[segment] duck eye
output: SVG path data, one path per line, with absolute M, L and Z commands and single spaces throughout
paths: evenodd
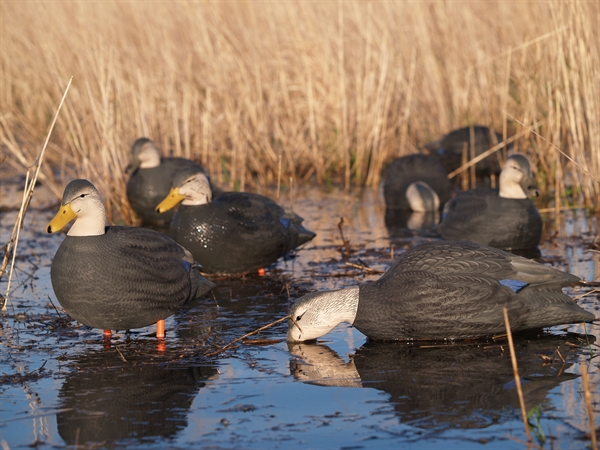
M 80 198 L 85 198 L 86 194 L 82 194 L 81 193 Z
M 296 321 L 300 321 L 302 317 L 302 315 L 300 315 L 296 317 Z

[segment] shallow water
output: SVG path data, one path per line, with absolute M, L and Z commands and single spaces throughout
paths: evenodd
M 167 319 L 166 348 L 158 350 L 152 327 L 114 335 L 110 345 L 103 341 L 102 332 L 68 320 L 58 309 L 49 278 L 51 259 L 64 236 L 45 234 L 44 229 L 56 210 L 50 202 L 37 202 L 28 213 L 21 236 L 6 316 L 0 318 L 0 440 L 10 448 L 38 447 L 47 448 L 86 444 L 94 447 L 131 448 L 378 448 L 426 446 L 430 448 L 524 448 L 525 437 L 506 341 L 431 345 L 366 343 L 365 337 L 348 325 L 341 325 L 314 344 L 286 345 L 286 323 L 278 324 L 224 352 L 211 355 L 232 340 L 284 316 L 293 300 L 309 291 L 344 287 L 379 278 L 352 264 L 382 271 L 390 266 L 395 255 L 427 237 L 385 228 L 385 210 L 376 192 L 368 191 L 361 196 L 311 190 L 281 200 L 305 218 L 305 225 L 318 236 L 295 255 L 272 266 L 264 277 L 218 278 L 214 295 Z M 589 446 L 587 414 L 582 396 L 581 368 L 587 367 L 595 402 L 596 428 L 600 422 L 598 406 L 600 331 L 597 326 L 555 327 L 544 336 L 518 336 L 515 341 L 527 410 L 532 412 L 534 439 L 548 448 L 577 449 Z M 544 232 L 554 238 L 543 241 L 540 260 L 589 280 L 599 279 L 598 252 L 592 241 L 598 233 L 596 218 L 579 211 L 561 213 L 559 222 L 550 216 Z M 0 242 L 6 242 L 16 218 L 16 211 L 0 212 Z M 579 299 L 579 304 L 600 317 L 599 300 L 596 293 Z M 351 256 L 346 256 L 337 224 L 344 217 L 343 234 L 350 242 Z M 6 275 L 0 283 L 0 292 L 6 293 Z

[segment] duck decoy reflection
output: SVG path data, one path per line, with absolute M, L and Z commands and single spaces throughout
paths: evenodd
M 98 353 L 88 353 L 78 360 L 75 369 L 66 376 L 58 395 L 60 411 L 57 415 L 58 433 L 67 445 L 87 445 L 91 447 L 118 446 L 121 441 L 135 439 L 141 442 L 145 438 L 156 437 L 171 438 L 187 427 L 187 416 L 193 401 L 201 388 L 219 376 L 217 366 L 202 366 L 182 368 L 166 368 L 129 353 L 125 363 L 115 351 L 104 352 Z
M 311 344 L 288 344 L 293 358 L 290 363 L 291 374 L 298 380 L 321 386 L 362 387 L 376 389 L 387 393 L 400 422 L 424 429 L 467 428 L 483 428 L 514 417 L 514 410 L 519 410 L 519 402 L 515 387 L 510 355 L 505 346 L 493 342 L 479 345 L 462 345 L 452 344 L 421 348 L 416 345 L 368 341 L 346 362 L 327 346 Z M 584 350 L 567 345 L 578 341 L 562 337 L 545 335 L 515 339 L 515 344 L 526 408 L 545 404 L 548 393 L 562 383 L 576 379 L 577 375 L 566 372 Z M 562 361 L 556 353 L 558 348 L 567 362 Z

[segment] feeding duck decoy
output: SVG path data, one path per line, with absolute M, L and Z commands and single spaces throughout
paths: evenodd
M 162 213 L 181 203 L 172 220 L 169 233 L 174 240 L 190 250 L 196 259 L 202 266 L 203 272 L 221 274 L 241 274 L 263 269 L 294 249 L 314 238 L 315 234 L 302 226 L 303 219 L 291 211 L 285 209 L 269 198 L 257 194 L 237 192 L 224 192 L 213 198 L 211 187 L 205 174 L 194 170 L 184 170 L 175 176 L 170 194 L 155 208 Z
M 51 266 L 51 282 L 58 301 L 67 313 L 78 321 L 91 327 L 105 329 L 105 336 L 110 336 L 110 330 L 126 330 L 144 327 L 157 323 L 157 337 L 164 337 L 164 319 L 170 316 L 187 303 L 202 296 L 216 285 L 200 275 L 200 269 L 188 251 L 167 236 L 156 231 L 139 227 L 105 226 L 105 209 L 97 189 L 87 180 L 79 179 L 71 182 L 65 187 L 60 210 L 48 225 L 47 232 L 52 233 L 59 231 L 70 222 L 74 222 L 56 253 Z
M 310 293 L 298 300 L 291 308 L 287 340 L 293 342 L 312 340 L 324 335 L 343 322 L 349 323 L 372 340 L 431 340 L 481 338 L 505 332 L 503 308 L 507 309 L 512 331 L 515 332 L 558 325 L 594 321 L 594 315 L 578 306 L 572 298 L 562 292 L 562 288 L 577 284 L 582 281 L 577 277 L 501 250 L 468 242 L 434 241 L 416 246 L 402 254 L 385 274 L 378 281 L 333 291 Z
M 537 194 L 528 159 L 521 154 L 514 154 L 508 158 L 500 174 L 499 189 L 474 189 L 460 193 L 445 205 L 442 221 L 434 230 L 445 240 L 466 240 L 506 250 L 516 250 L 536 248 L 540 242 L 542 231 L 542 219 L 536 207 L 527 197 L 532 191 Z
M 463 153 L 466 149 L 468 160 L 481 154 L 502 141 L 502 135 L 486 126 L 475 125 L 471 127 L 465 127 L 454 130 L 439 138 L 424 145 L 425 149 L 432 155 L 436 157 L 449 174 L 463 165 Z M 498 152 L 484 159 L 476 164 L 475 168 L 477 177 L 489 177 L 493 174 L 498 176 L 501 166 Z M 510 143 L 506 148 L 509 152 L 513 149 Z M 471 151 L 471 142 L 473 142 L 473 151 Z
M 450 199 L 454 186 L 447 176 L 447 172 L 434 156 L 422 154 L 413 154 L 393 160 L 384 173 L 383 192 L 386 205 L 385 223 L 389 230 L 391 235 L 402 234 L 405 229 L 418 230 L 431 228 L 439 222 L 439 211 L 441 206 Z
M 173 210 L 160 215 L 156 211 L 156 205 L 168 195 L 174 176 L 182 170 L 192 168 L 199 171 L 203 170 L 201 166 L 194 162 L 184 158 L 174 157 L 162 157 L 154 142 L 146 138 L 139 138 L 132 146 L 130 160 L 125 172 L 130 175 L 126 188 L 126 195 L 133 210 L 143 223 L 149 223 L 161 221 L 168 222 L 173 218 Z
M 386 208 L 391 209 L 411 210 L 417 212 L 425 212 L 438 210 L 451 197 L 453 186 L 444 167 L 432 155 L 413 154 L 393 160 L 386 171 L 383 187 Z

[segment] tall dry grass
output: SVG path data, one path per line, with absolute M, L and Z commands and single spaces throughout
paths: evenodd
M 124 196 L 124 168 L 131 143 L 140 136 L 148 136 L 173 153 L 201 161 L 218 183 L 231 187 L 252 188 L 277 184 L 280 171 L 283 184 L 310 182 L 377 185 L 382 167 L 394 157 L 417 151 L 421 145 L 456 127 L 475 123 L 493 126 L 507 136 L 533 127 L 515 145 L 534 159 L 542 189 L 563 201 L 567 173 L 573 181 L 575 203 L 595 207 L 600 191 L 600 91 L 600 7 L 598 2 L 559 1 L 541 2 L 200 2 L 76 2 L 2 1 L 1 8 L 0 140 L 9 165 L 19 168 L 31 164 L 42 143 L 54 108 L 70 76 L 75 78 L 48 152 L 42 180 L 59 194 L 67 179 L 77 176 L 91 178 L 123 217 L 130 215 Z

